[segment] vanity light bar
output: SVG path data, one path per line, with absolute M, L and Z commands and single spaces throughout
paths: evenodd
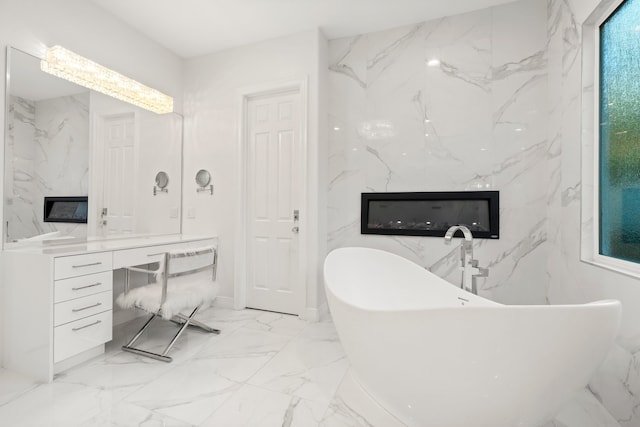
M 173 98 L 83 57 L 60 46 L 55 46 L 47 50 L 46 59 L 41 60 L 41 69 L 45 72 L 70 81 L 87 88 L 94 90 L 159 114 L 173 112 Z

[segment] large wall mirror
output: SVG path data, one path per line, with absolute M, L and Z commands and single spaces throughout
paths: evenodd
M 10 243 L 60 237 L 95 238 L 181 233 L 182 117 L 175 113 L 159 115 L 44 73 L 40 69 L 40 59 L 14 48 L 7 48 L 7 97 L 5 143 L 4 220 L 4 241 Z M 83 206 L 71 203 L 60 203 L 51 207 L 63 220 L 53 221 L 46 218 L 45 200 L 73 200 L 85 196 L 86 222 L 77 220 L 82 214 Z M 154 195 L 152 190 L 158 170 L 165 171 L 171 178 L 165 192 Z M 65 214 L 74 217 L 74 221 L 64 222 Z

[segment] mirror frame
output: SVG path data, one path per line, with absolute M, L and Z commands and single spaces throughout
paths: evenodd
M 3 251 L 6 248 L 8 237 L 7 205 L 6 200 L 7 194 L 5 194 L 6 178 L 7 146 L 9 138 L 9 129 L 7 121 L 9 112 L 11 80 L 11 73 L 10 68 L 12 52 L 12 47 L 7 44 L 5 52 L 5 88 L 4 111 L 4 115 L 3 144 L 2 148 L 3 152 L 2 169 L 2 184 L 1 188 L 2 194 L 2 231 L 1 246 Z

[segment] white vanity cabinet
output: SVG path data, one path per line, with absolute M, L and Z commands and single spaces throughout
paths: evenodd
M 54 309 L 53 360 L 54 364 L 110 341 L 112 337 L 112 315 L 113 287 L 112 252 L 101 252 L 89 254 L 54 258 Z
M 104 352 L 104 344 L 112 339 L 113 306 L 113 271 L 120 268 L 159 261 L 167 250 L 192 248 L 207 245 L 218 245 L 215 237 L 191 237 L 175 235 L 98 241 L 78 245 L 60 246 L 33 246 L 2 251 L 2 277 L 3 283 L 2 308 L 4 340 L 2 347 L 5 368 L 22 373 L 38 380 L 48 382 L 53 379 L 54 374 Z

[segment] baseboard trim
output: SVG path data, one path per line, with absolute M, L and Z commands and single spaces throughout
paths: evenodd
M 98 356 L 105 352 L 105 344 L 101 344 L 97 346 L 83 352 L 61 361 L 54 364 L 54 375 L 66 370 L 79 364 L 85 362 Z
M 319 306 L 321 307 L 315 308 L 307 307 L 305 311 L 301 317 L 304 320 L 315 322 L 326 320 L 330 318 L 330 316 L 327 303 L 326 302 Z

